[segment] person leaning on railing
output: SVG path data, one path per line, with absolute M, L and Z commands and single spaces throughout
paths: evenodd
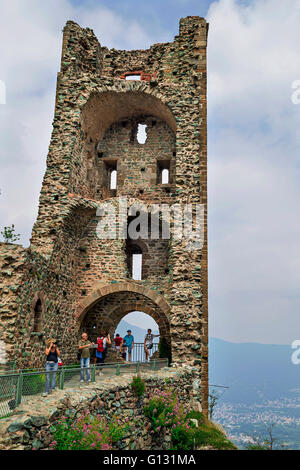
M 90 342 L 88 339 L 88 335 L 84 332 L 80 341 L 79 342 L 78 347 L 80 354 L 80 363 L 81 371 L 80 369 L 81 383 L 85 382 L 84 381 L 84 368 L 86 371 L 86 380 L 88 384 L 91 381 L 90 376 L 90 348 L 93 347 L 94 343 Z
M 146 363 L 148 360 L 149 357 L 150 359 L 150 350 L 152 350 L 153 346 L 153 341 L 155 337 L 159 337 L 160 336 L 159 334 L 157 335 L 152 334 L 152 330 L 148 328 L 147 333 L 145 336 L 144 343 L 144 348 L 146 359 Z
M 46 347 L 45 351 L 46 357 L 46 368 L 45 366 L 46 373 L 45 390 L 44 395 L 48 395 L 50 393 L 55 390 L 56 378 L 56 373 L 58 369 L 58 358 L 60 354 L 60 351 L 58 347 L 55 339 L 51 338 L 46 341 Z M 50 373 L 52 374 L 51 387 L 50 386 Z

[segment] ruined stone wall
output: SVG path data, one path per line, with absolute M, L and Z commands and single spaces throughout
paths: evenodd
M 133 310 L 140 311 L 150 314 L 159 325 L 160 335 L 165 337 L 170 342 L 169 323 L 169 319 L 156 304 L 140 294 L 132 292 L 120 292 L 118 293 L 112 294 L 104 298 L 95 305 L 84 319 L 81 325 L 81 330 L 87 332 L 91 340 L 96 340 L 100 332 L 109 332 L 112 337 L 118 324 L 123 316 Z M 145 324 L 145 333 L 147 328 Z
M 174 181 L 175 160 L 174 156 L 175 150 L 175 137 L 173 131 L 163 122 L 154 118 L 156 117 L 144 118 L 142 115 L 139 120 L 135 119 L 116 123 L 107 130 L 97 147 L 98 171 L 98 190 L 101 197 L 106 195 L 103 191 L 108 185 L 106 167 L 111 159 L 116 162 L 117 174 L 117 185 L 116 196 L 123 195 L 134 197 L 138 197 L 142 194 L 144 195 L 143 199 L 147 199 L 153 202 L 156 198 L 161 202 L 162 187 L 157 180 L 157 162 L 161 160 L 168 160 L 172 169 L 171 178 Z M 137 139 L 138 123 L 147 125 L 146 129 L 147 141 L 143 144 L 139 143 Z M 169 202 L 164 196 L 165 202 Z
M 117 283 L 128 279 L 128 267 L 125 243 L 121 240 L 110 240 L 105 244 L 99 241 L 94 231 L 97 205 L 103 196 L 115 200 L 114 194 L 101 192 L 103 188 L 103 162 L 99 163 L 98 152 L 108 153 L 108 158 L 119 158 L 117 193 L 122 194 L 146 203 L 199 203 L 205 205 L 204 244 L 202 250 L 189 251 L 185 240 L 170 239 L 168 246 L 149 244 L 152 262 L 148 259 L 147 278 L 136 282 L 137 288 L 142 285 L 163 296 L 170 307 L 170 334 L 173 346 L 173 358 L 197 364 L 202 378 L 203 408 L 207 409 L 207 342 L 207 244 L 206 225 L 207 205 L 206 90 L 206 64 L 207 24 L 203 18 L 188 17 L 181 20 L 179 34 L 170 44 L 156 44 L 145 51 L 119 51 L 102 47 L 91 30 L 80 28 L 76 23 L 68 22 L 64 30 L 61 69 L 58 75 L 55 112 L 46 170 L 41 191 L 38 218 L 33 228 L 30 251 L 20 251 L 21 266 L 26 258 L 28 264 L 15 268 L 12 283 L 19 292 L 9 289 L 10 301 L 5 301 L 3 318 L 16 318 L 15 325 L 9 327 L 23 338 L 17 337 L 15 351 L 18 358 L 28 352 L 28 363 L 42 361 L 42 342 L 32 346 L 30 328 L 33 298 L 43 298 L 43 335 L 60 335 L 66 357 L 74 357 L 81 316 L 74 317 L 74 313 L 87 308 L 84 299 L 92 295 L 93 303 L 97 301 L 97 282 Z M 157 184 L 157 159 L 170 159 L 171 177 L 170 186 Z M 148 123 L 148 141 L 142 146 L 136 142 L 136 134 L 132 131 L 137 123 Z M 143 72 L 146 79 L 141 81 L 124 80 L 126 72 Z M 155 265 L 162 248 L 167 259 L 155 273 Z M 5 273 L 1 284 L 9 284 Z M 9 294 L 3 290 L 5 300 Z

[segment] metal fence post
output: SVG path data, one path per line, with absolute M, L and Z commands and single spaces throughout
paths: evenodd
M 136 373 L 138 373 L 140 369 L 140 362 L 137 362 L 136 367 Z
M 92 368 L 92 382 L 95 382 L 95 363 Z
M 116 375 L 119 376 L 120 374 L 120 364 L 117 364 L 116 371 Z
M 20 404 L 22 399 L 22 395 L 23 381 L 23 376 L 22 371 L 20 371 L 18 377 L 17 381 L 16 398 L 16 406 Z
M 155 372 L 156 368 L 156 361 L 154 358 L 153 363 L 153 369 Z
M 59 388 L 62 390 L 64 387 L 64 374 L 65 374 L 64 370 L 64 366 L 62 366 L 60 370 L 60 379 Z

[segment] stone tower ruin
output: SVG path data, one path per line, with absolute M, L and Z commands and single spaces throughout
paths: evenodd
M 38 218 L 33 228 L 30 247 L 26 249 L 19 245 L 0 243 L 0 335 L 5 347 L 7 358 L 16 360 L 19 367 L 43 366 L 45 339 L 50 336 L 58 338 L 65 363 L 76 361 L 78 336 L 86 329 L 91 337 L 101 330 L 109 331 L 112 336 L 119 322 L 130 311 L 142 311 L 153 317 L 159 326 L 160 334 L 171 347 L 173 362 L 186 362 L 198 366 L 203 410 L 207 410 L 208 383 L 207 226 L 206 56 L 208 24 L 202 17 L 188 17 L 180 20 L 179 34 L 173 42 L 153 45 L 147 50 L 118 50 L 102 47 L 90 28 L 84 29 L 70 20 L 64 28 L 61 67 L 58 77 L 53 129 L 39 204 Z M 204 242 L 199 249 L 190 250 L 184 237 L 151 237 L 150 231 L 137 239 L 122 237 L 102 239 L 97 232 L 102 215 L 98 212 L 99 204 L 105 203 L 115 209 L 117 233 L 135 219 L 121 204 L 122 198 L 131 206 L 143 207 L 139 215 L 156 205 L 201 205 L 204 209 Z M 140 278 L 132 276 L 135 255 L 140 264 Z M 138 137 L 144 130 L 144 142 Z

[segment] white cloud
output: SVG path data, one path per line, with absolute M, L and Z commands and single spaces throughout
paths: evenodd
M 209 198 L 210 220 L 210 334 L 231 340 L 288 343 L 294 339 L 295 331 L 300 330 L 300 322 L 297 314 L 300 306 L 300 297 L 297 292 L 300 281 L 300 221 L 298 216 L 300 201 L 299 168 L 299 138 L 298 127 L 300 107 L 291 104 L 292 81 L 300 78 L 300 57 L 297 41 L 300 22 L 300 3 L 296 0 L 255 0 L 248 7 L 233 0 L 222 0 L 211 6 L 208 16 L 210 24 L 208 57 L 209 142 Z

